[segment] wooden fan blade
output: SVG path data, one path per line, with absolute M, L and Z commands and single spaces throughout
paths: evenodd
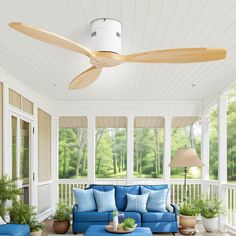
M 126 62 L 130 62 L 151 63 L 187 63 L 202 62 L 218 60 L 224 59 L 226 56 L 227 51 L 223 48 L 185 48 L 181 49 L 172 49 L 166 50 L 148 51 L 146 52 L 127 55 L 124 56 L 122 60 Z
M 69 89 L 72 90 L 78 89 L 82 89 L 86 87 L 92 83 L 98 78 L 101 73 L 101 68 L 97 68 L 94 66 L 92 66 L 92 67 L 85 71 L 79 75 L 73 80 L 70 82 Z
M 18 31 L 31 37 L 50 44 L 66 49 L 81 53 L 89 57 L 92 55 L 92 52 L 88 49 L 66 38 L 56 34 L 49 32 L 45 30 L 28 25 L 18 22 L 11 22 L 13 23 L 9 23 L 9 26 L 14 29 Z

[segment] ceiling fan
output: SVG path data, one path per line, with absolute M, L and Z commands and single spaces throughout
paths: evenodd
M 83 89 L 95 81 L 99 76 L 103 68 L 108 67 L 116 66 L 122 63 L 132 62 L 145 63 L 190 63 L 211 61 L 224 59 L 226 56 L 226 50 L 223 48 L 183 48 L 163 50 L 148 51 L 144 52 L 126 55 L 120 55 L 121 47 L 121 25 L 119 21 L 109 18 L 101 18 L 92 21 L 90 25 L 91 31 L 91 39 L 94 50 L 87 49 L 79 44 L 59 35 L 19 22 L 13 22 L 9 24 L 10 27 L 18 31 L 31 37 L 59 47 L 80 53 L 90 58 L 92 66 L 72 80 L 69 85 L 69 89 L 73 90 L 76 89 Z

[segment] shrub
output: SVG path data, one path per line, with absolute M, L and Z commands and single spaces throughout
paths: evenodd
M 190 216 L 197 216 L 200 212 L 200 210 L 198 206 L 196 206 L 198 205 L 194 203 L 192 204 L 185 203 L 181 205 L 179 211 L 179 212 L 181 215 Z

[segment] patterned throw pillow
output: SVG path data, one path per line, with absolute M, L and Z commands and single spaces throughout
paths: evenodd
M 97 205 L 98 211 L 99 212 L 105 212 L 112 211 L 116 211 L 117 209 L 115 201 L 115 189 L 109 190 L 111 191 L 103 191 L 95 190 L 94 188 L 94 193 Z
M 147 210 L 146 206 L 149 195 L 149 193 L 146 194 L 138 195 L 127 194 L 127 206 L 125 210 L 126 211 L 131 211 L 143 213 L 147 212 Z

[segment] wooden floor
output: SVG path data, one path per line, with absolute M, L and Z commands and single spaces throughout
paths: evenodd
M 205 232 L 203 227 L 200 222 L 199 224 L 198 222 L 197 229 L 199 232 L 196 234 L 199 236 L 231 236 L 234 234 L 226 233 L 221 233 L 217 232 L 209 233 Z M 47 220 L 45 223 L 45 229 L 42 235 L 43 236 L 54 235 L 52 227 L 52 220 Z M 72 231 L 71 230 L 66 234 L 69 235 L 73 235 Z M 162 235 L 166 236 L 171 235 L 173 234 L 155 234 L 158 235 Z M 82 234 L 78 234 L 78 236 L 82 236 Z M 182 235 L 180 234 L 175 234 L 178 235 Z

